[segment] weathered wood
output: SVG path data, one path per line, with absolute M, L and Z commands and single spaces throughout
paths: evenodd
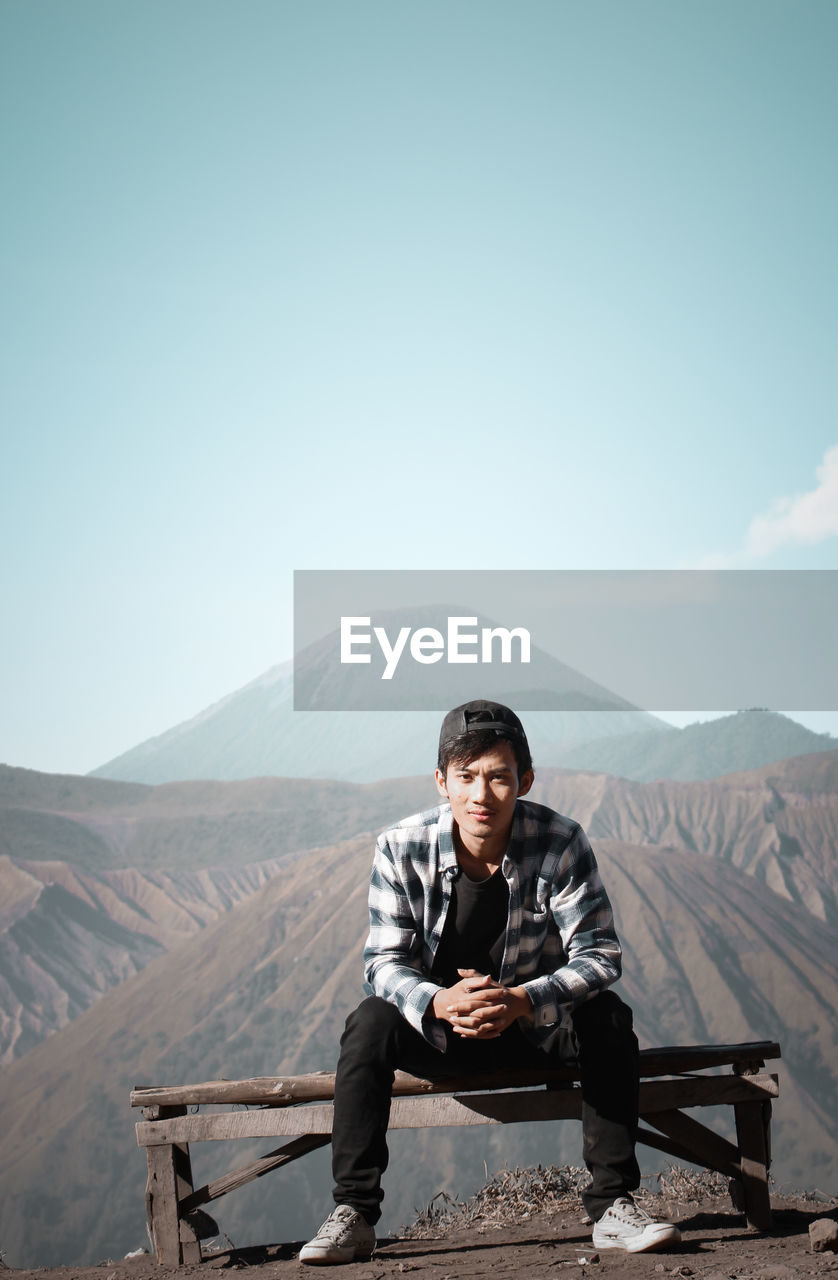
M 268 1077 L 246 1080 L 205 1082 L 192 1085 L 133 1089 L 130 1105 L 146 1107 L 151 1099 L 184 1105 L 222 1105 L 236 1104 L 272 1106 L 289 1106 L 302 1103 L 333 1100 L 335 1073 L 319 1073 L 308 1075 L 278 1078 Z M 453 1075 L 432 1080 L 397 1071 L 394 1076 L 393 1096 L 474 1091 L 571 1083 L 579 1078 L 576 1068 L 559 1070 L 504 1071 L 466 1076 Z
M 651 1113 L 648 1117 L 650 1123 L 691 1154 L 685 1156 L 689 1161 L 710 1169 L 714 1169 L 728 1177 L 739 1177 L 739 1152 L 735 1146 L 693 1117 L 678 1110 Z
M 661 1133 L 646 1129 L 642 1126 L 638 1126 L 637 1137 L 638 1142 L 670 1155 L 676 1159 L 683 1160 L 690 1163 L 696 1163 L 694 1155 L 683 1145 Z
M 765 1061 L 778 1059 L 782 1056 L 779 1044 L 773 1040 L 720 1045 L 666 1046 L 640 1050 L 640 1077 L 653 1077 L 708 1069 L 725 1066 L 733 1066 L 740 1062 L 759 1062 L 761 1067 Z
M 516 1092 L 393 1099 L 389 1128 L 407 1128 L 518 1122 L 524 1120 L 574 1118 L 581 1117 L 581 1090 L 521 1090 Z M 143 1121 L 135 1125 L 139 1146 L 230 1139 L 331 1133 L 333 1105 L 316 1104 L 289 1109 L 269 1109 L 180 1116 L 153 1122 Z M 640 1115 L 686 1107 L 761 1101 L 778 1095 L 776 1077 L 766 1075 L 743 1077 L 731 1075 L 642 1082 L 640 1088 Z
M 746 1219 L 751 1226 L 761 1230 L 768 1230 L 773 1223 L 768 1188 L 768 1156 L 765 1135 L 764 1103 L 758 1101 L 744 1102 L 734 1104 L 736 1130 L 740 1156 L 741 1178 Z M 741 1079 L 755 1079 L 751 1075 Z
M 204 1204 L 208 1203 L 262 1176 L 272 1170 L 330 1142 L 330 1135 L 308 1135 L 299 1138 L 270 1153 L 248 1164 L 231 1171 L 220 1178 L 197 1189 L 180 1203 L 180 1213 L 185 1214 Z
M 581 1089 L 560 1091 L 522 1090 L 516 1092 L 427 1098 L 406 1098 L 394 1100 L 391 1108 L 390 1128 L 436 1127 L 490 1123 L 502 1124 L 536 1120 L 581 1119 L 582 1098 Z M 669 1112 L 678 1107 L 701 1106 L 732 1102 L 740 1096 L 740 1090 L 752 1091 L 751 1099 L 777 1095 L 776 1078 L 764 1075 L 745 1078 L 732 1076 L 716 1077 L 692 1077 L 685 1079 L 641 1082 L 639 1093 L 639 1108 L 641 1116 L 648 1117 L 659 1111 Z
M 200 1262 L 202 1257 L 200 1242 L 193 1224 L 183 1218 L 178 1211 L 178 1202 L 193 1191 L 191 1161 L 188 1146 L 180 1144 L 170 1144 L 156 1148 L 154 1160 L 148 1158 L 148 1172 L 146 1192 L 146 1204 L 148 1223 L 158 1261 L 170 1265 Z M 152 1109 L 160 1118 L 155 1123 L 185 1116 L 186 1108 L 182 1106 L 160 1106 Z
M 141 1106 L 143 1119 L 136 1126 L 138 1145 L 146 1147 L 149 1173 L 146 1200 L 151 1233 L 159 1263 L 173 1266 L 201 1261 L 199 1207 L 330 1141 L 333 1115 L 334 1074 L 316 1073 L 311 1075 L 212 1081 L 177 1087 L 136 1088 L 131 1095 L 132 1106 Z M 777 1077 L 763 1072 L 764 1061 L 780 1057 L 780 1046 L 771 1040 L 747 1044 L 658 1048 L 641 1052 L 640 1114 L 653 1128 L 639 1128 L 638 1140 L 682 1160 L 719 1170 L 737 1187 L 750 1225 L 763 1229 L 771 1225 L 768 1177 L 771 1099 L 778 1094 Z M 577 1068 L 557 1070 L 497 1073 L 427 1080 L 397 1071 L 390 1120 L 390 1129 L 493 1124 L 581 1118 L 582 1098 Z M 273 1136 L 293 1138 L 277 1149 L 194 1191 L 188 1142 Z M 680 1109 L 729 1104 L 735 1108 L 737 1147 Z M 188 1106 L 205 1104 L 227 1106 L 244 1103 L 251 1109 L 188 1115 Z M 731 1074 L 689 1074 L 726 1066 L 733 1068 Z
M 172 1149 L 175 1173 L 175 1192 L 178 1204 L 193 1192 L 193 1182 L 190 1153 L 187 1145 L 175 1144 Z M 194 1224 L 184 1217 L 179 1209 L 179 1232 L 181 1259 L 183 1263 L 201 1263 L 202 1255 L 199 1235 Z
M 152 1122 L 138 1122 L 136 1126 L 137 1141 L 140 1146 L 156 1145 L 173 1141 L 214 1141 L 268 1137 L 300 1136 L 306 1134 L 330 1134 L 333 1110 L 332 1104 L 325 1103 L 290 1109 L 260 1109 L 208 1114 L 194 1114 L 180 1119 Z
M 645 1081 L 641 1083 L 639 1094 L 641 1115 L 647 1115 L 652 1112 L 676 1110 L 687 1107 L 730 1104 L 739 1101 L 762 1101 L 779 1095 L 777 1075 L 761 1074 L 745 1078 L 732 1075 L 716 1076 L 689 1076 L 673 1080 Z
M 147 1148 L 148 1177 L 146 1191 L 146 1206 L 151 1238 L 159 1264 L 177 1267 L 182 1262 L 175 1172 L 171 1145 L 151 1147 Z
M 391 1107 L 389 1128 L 400 1129 L 518 1123 L 524 1121 L 543 1121 L 559 1119 L 581 1119 L 582 1096 L 579 1089 L 565 1091 L 525 1090 L 515 1092 L 395 1099 Z
M 256 1105 L 290 1105 L 298 1102 L 331 1100 L 334 1092 L 334 1073 L 323 1072 L 297 1076 L 273 1077 L 256 1077 L 244 1080 L 218 1080 L 178 1086 L 136 1086 L 131 1093 L 131 1106 L 139 1107 L 158 1105 L 201 1105 L 241 1103 Z M 640 1074 L 646 1078 L 741 1064 L 745 1068 L 781 1057 L 780 1047 L 774 1040 L 726 1045 L 673 1046 L 642 1050 L 640 1054 Z M 400 1072 L 395 1073 L 394 1096 L 422 1093 L 483 1091 L 494 1088 L 530 1087 L 540 1084 L 561 1084 L 579 1079 L 577 1068 L 543 1071 L 506 1071 L 431 1081 Z
M 576 1118 L 581 1117 L 581 1091 L 523 1090 L 519 1092 L 406 1098 L 394 1099 L 390 1114 L 390 1129 L 433 1127 L 515 1122 L 521 1120 Z M 333 1104 L 314 1104 L 289 1110 L 277 1109 L 194 1115 L 158 1122 L 141 1122 L 136 1125 L 138 1145 L 191 1141 L 208 1141 L 299 1134 L 330 1134 L 333 1112 Z

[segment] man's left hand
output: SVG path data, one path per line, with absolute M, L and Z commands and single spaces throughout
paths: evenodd
M 464 996 L 448 1007 L 448 1020 L 456 1034 L 464 1038 L 481 1039 L 496 1038 L 519 1018 L 532 1015 L 533 1008 L 529 995 L 523 987 L 503 987 L 492 981 L 473 994 Z M 458 970 L 461 978 L 481 976 L 472 970 Z

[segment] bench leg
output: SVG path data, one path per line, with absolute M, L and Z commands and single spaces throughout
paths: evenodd
M 193 1193 L 193 1183 L 189 1148 L 185 1143 L 146 1147 L 148 1171 L 146 1194 L 146 1206 L 149 1231 L 158 1263 L 169 1266 L 200 1262 L 202 1258 L 201 1246 L 196 1230 L 187 1218 L 181 1216 L 179 1206 L 181 1201 Z M 186 1108 L 161 1108 L 160 1112 L 183 1114 Z
M 769 1230 L 773 1224 L 768 1187 L 768 1171 L 769 1157 L 768 1130 L 770 1111 L 770 1104 L 759 1102 L 734 1103 L 735 1120 L 740 1161 L 742 1191 L 744 1212 L 749 1225 L 760 1230 Z

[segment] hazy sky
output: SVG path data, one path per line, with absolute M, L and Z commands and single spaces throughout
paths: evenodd
M 0 761 L 81 773 L 193 714 L 291 655 L 291 576 L 294 568 L 838 568 L 837 6 L 833 0 L 589 0 L 413 0 L 0 0 L 2 561 Z

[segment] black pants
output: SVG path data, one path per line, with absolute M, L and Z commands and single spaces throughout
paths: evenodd
M 372 1225 L 381 1217 L 381 1176 L 389 1163 L 386 1136 L 395 1068 L 428 1078 L 505 1068 L 545 1067 L 545 1053 L 526 1038 L 515 1023 L 497 1038 L 480 1041 L 459 1038 L 446 1026 L 448 1051 L 442 1054 L 410 1026 L 392 1003 L 370 996 L 347 1018 L 336 1075 L 332 1148 L 335 1202 L 355 1207 Z M 581 1195 L 586 1211 L 595 1222 L 615 1199 L 639 1187 L 640 1175 L 635 1155 L 638 1095 L 638 1048 L 630 1008 L 608 990 L 579 1006 L 573 1013 L 574 1034 L 561 1031 L 547 1061 L 559 1065 L 578 1061 L 581 1076 L 583 1156 L 593 1182 Z

